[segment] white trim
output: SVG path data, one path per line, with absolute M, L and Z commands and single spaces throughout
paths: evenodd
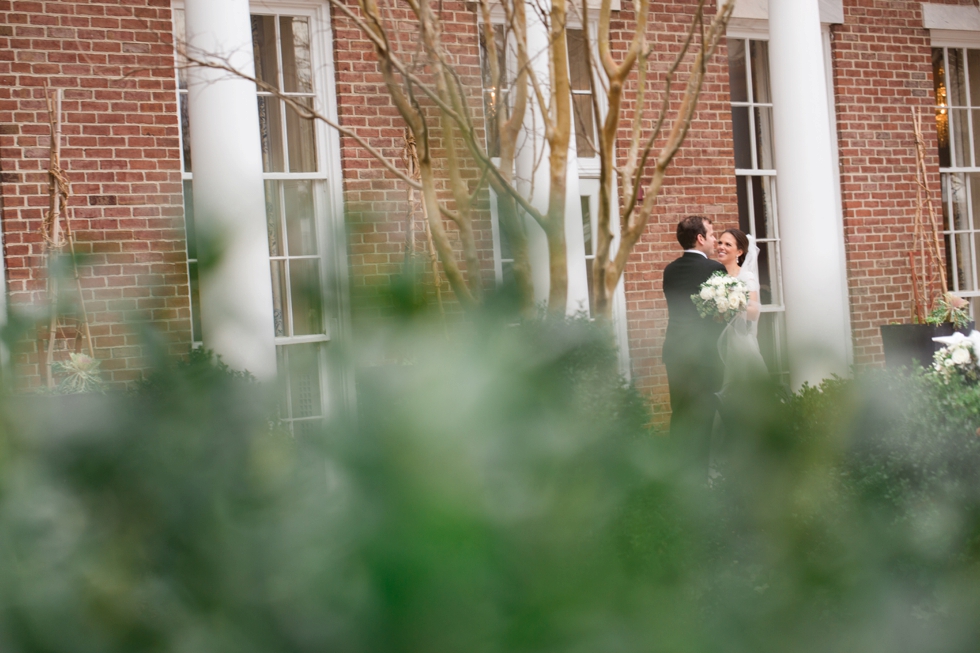
M 731 36 L 731 27 L 733 23 L 738 26 L 745 22 L 768 21 L 769 11 L 768 0 L 737 0 L 729 25 L 729 32 Z M 825 25 L 836 24 L 843 24 L 845 20 L 843 5 L 843 0 L 819 0 L 819 10 L 820 22 Z M 739 34 L 744 38 L 759 38 L 756 36 L 750 36 Z
M 832 167 L 836 216 L 835 225 L 841 249 L 845 254 L 840 260 L 842 285 L 841 293 L 846 299 L 844 310 L 845 315 L 846 349 L 846 362 L 849 367 L 854 364 L 852 321 L 846 264 L 846 243 L 844 231 L 844 217 L 841 184 L 841 177 L 838 144 L 838 130 L 836 116 L 836 97 L 833 74 L 832 34 L 829 25 L 822 23 L 821 28 L 823 40 L 825 72 L 828 104 L 829 124 L 828 136 L 830 139 L 832 151 Z
M 737 0 L 733 10 L 731 20 L 742 19 L 757 19 L 766 20 L 768 17 L 768 0 Z
M 769 40 L 768 20 L 764 19 L 747 18 L 731 18 L 727 27 L 726 34 L 728 38 L 736 38 L 756 40 Z
M 941 29 L 931 29 L 930 32 L 932 47 L 941 48 L 941 47 L 964 48 L 980 48 L 980 31 L 951 30 Z
M 935 30 L 980 31 L 980 10 L 975 6 L 956 6 L 925 3 L 921 3 L 923 15 L 923 27 Z

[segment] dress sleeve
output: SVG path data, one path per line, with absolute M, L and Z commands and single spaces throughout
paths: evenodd
M 760 284 L 757 275 L 751 271 L 743 267 L 738 276 L 738 279 L 745 283 L 750 292 L 759 292 L 760 288 Z

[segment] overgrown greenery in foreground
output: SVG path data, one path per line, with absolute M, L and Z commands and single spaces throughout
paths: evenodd
M 408 325 L 395 337 L 404 364 L 361 371 L 357 419 L 335 419 L 317 436 L 293 438 L 268 419 L 270 402 L 256 385 L 214 369 L 206 358 L 159 374 L 138 394 L 3 399 L 0 441 L 0 647 L 1 651 L 350 652 L 690 651 L 949 652 L 975 650 L 980 628 L 980 390 L 913 377 L 875 375 L 856 382 L 835 381 L 781 403 L 770 388 L 758 388 L 735 401 L 719 479 L 710 488 L 684 464 L 683 449 L 645 427 L 650 418 L 636 393 L 618 385 L 612 353 L 601 335 L 587 325 L 505 327 L 488 325 L 447 345 L 441 330 Z

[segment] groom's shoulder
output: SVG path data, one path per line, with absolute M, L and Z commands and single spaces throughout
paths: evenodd
M 708 268 L 710 268 L 712 272 L 718 271 L 727 272 L 727 270 L 723 264 L 716 260 L 709 259 L 705 259 Z

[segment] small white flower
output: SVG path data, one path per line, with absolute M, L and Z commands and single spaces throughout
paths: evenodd
M 971 362 L 972 358 L 970 351 L 964 347 L 957 347 L 952 351 L 951 360 L 955 365 L 964 365 Z
M 952 367 L 954 366 L 954 362 L 952 358 L 946 358 L 943 364 L 947 367 Z

